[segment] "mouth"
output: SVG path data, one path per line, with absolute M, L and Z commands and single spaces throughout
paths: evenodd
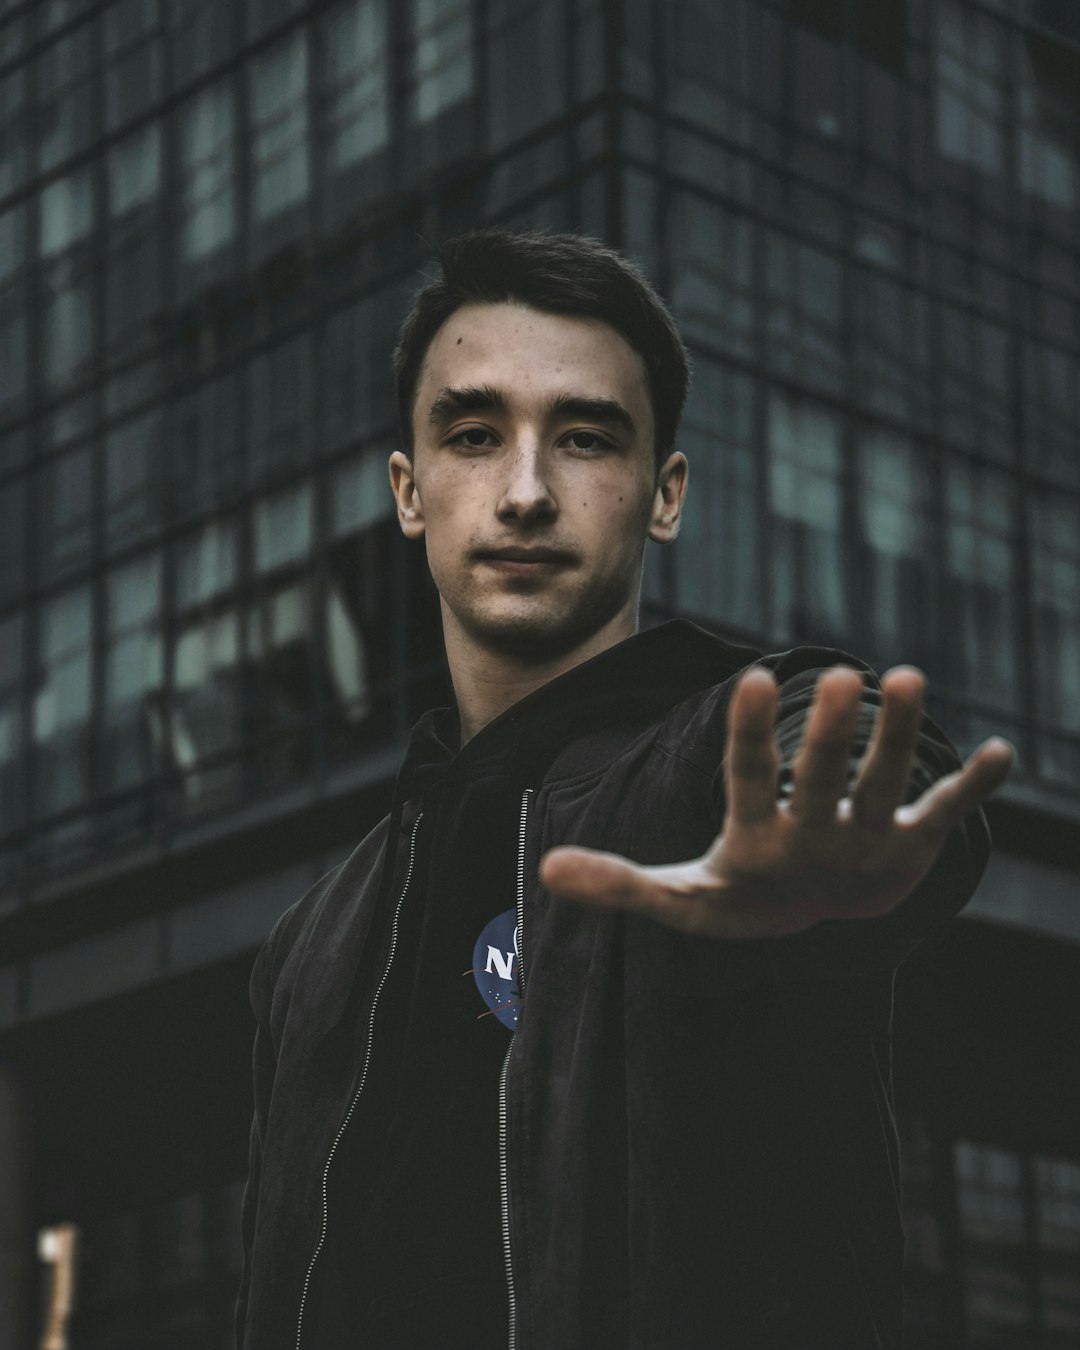
M 505 549 L 480 551 L 473 555 L 477 561 L 496 570 L 514 574 L 530 575 L 553 571 L 572 564 L 574 560 L 570 555 L 552 549 L 538 548 L 510 547 Z

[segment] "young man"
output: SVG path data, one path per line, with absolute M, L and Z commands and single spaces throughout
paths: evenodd
M 1008 774 L 1012 747 L 994 738 L 962 766 L 944 734 L 921 713 L 925 679 L 904 666 L 879 679 L 861 660 L 816 646 L 765 656 L 680 621 L 638 633 L 639 584 L 646 539 L 675 540 L 689 469 L 673 442 L 688 383 L 687 356 L 664 304 L 621 256 L 581 236 L 482 231 L 443 246 L 443 277 L 419 293 L 394 356 L 404 445 L 389 461 L 401 529 L 424 546 L 437 588 L 456 707 L 427 714 L 415 727 L 387 819 L 277 923 L 253 970 L 255 1106 L 236 1335 L 245 1350 L 506 1350 L 705 1350 L 859 1350 L 900 1345 L 902 1243 L 889 1062 L 892 979 L 898 962 L 950 922 L 978 883 L 990 846 L 981 803 Z

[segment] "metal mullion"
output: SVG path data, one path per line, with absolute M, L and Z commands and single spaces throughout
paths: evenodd
M 622 173 L 619 159 L 621 138 L 621 58 L 623 0 L 605 0 L 604 42 L 605 46 L 605 160 L 606 234 L 608 243 L 617 249 L 623 246 L 623 218 L 621 197 Z
M 313 779 L 320 790 L 325 786 L 329 762 L 327 739 L 327 726 L 331 702 L 328 696 L 329 670 L 326 616 L 328 599 L 329 548 L 331 542 L 329 502 L 334 468 L 324 464 L 309 474 L 314 496 L 314 538 L 308 562 L 308 573 L 314 607 L 311 641 L 312 649 L 314 703 L 310 730 L 313 760 Z
M 650 10 L 652 43 L 655 60 L 655 102 L 652 111 L 646 114 L 654 119 L 660 118 L 656 145 L 659 151 L 658 162 L 646 169 L 660 188 L 655 194 L 653 228 L 659 272 L 655 279 L 658 290 L 665 297 L 670 298 L 672 282 L 672 238 L 670 226 L 672 194 L 668 191 L 670 155 L 668 151 L 670 124 L 668 117 L 668 49 L 663 6 L 652 6 Z M 679 557 L 674 548 L 664 548 L 659 555 L 661 602 L 671 616 L 677 612 L 677 596 Z M 676 448 L 678 448 L 678 428 L 676 428 Z
M 1038 1203 L 1034 1156 L 1025 1150 L 1021 1158 L 1022 1195 L 1024 1218 L 1024 1272 L 1027 1278 L 1027 1295 L 1033 1335 L 1031 1350 L 1041 1350 L 1044 1343 L 1045 1319 L 1040 1276 L 1041 1272 L 1040 1251 L 1038 1236 Z

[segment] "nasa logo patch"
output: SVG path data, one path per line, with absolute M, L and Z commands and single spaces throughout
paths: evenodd
M 515 909 L 510 909 L 493 918 L 480 933 L 473 950 L 472 971 L 477 987 L 489 1011 L 479 1016 L 494 1015 L 499 1021 L 512 1030 L 517 1028 L 520 1006 L 519 971 L 519 948 Z

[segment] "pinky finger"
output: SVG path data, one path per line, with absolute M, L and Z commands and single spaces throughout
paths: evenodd
M 927 826 L 947 832 L 975 810 L 1002 784 L 1012 768 L 1015 752 L 1011 743 L 1001 737 L 993 737 L 981 745 L 969 758 L 962 769 L 946 775 L 935 783 L 913 803 L 900 807 L 895 814 L 896 823 L 907 826 Z

